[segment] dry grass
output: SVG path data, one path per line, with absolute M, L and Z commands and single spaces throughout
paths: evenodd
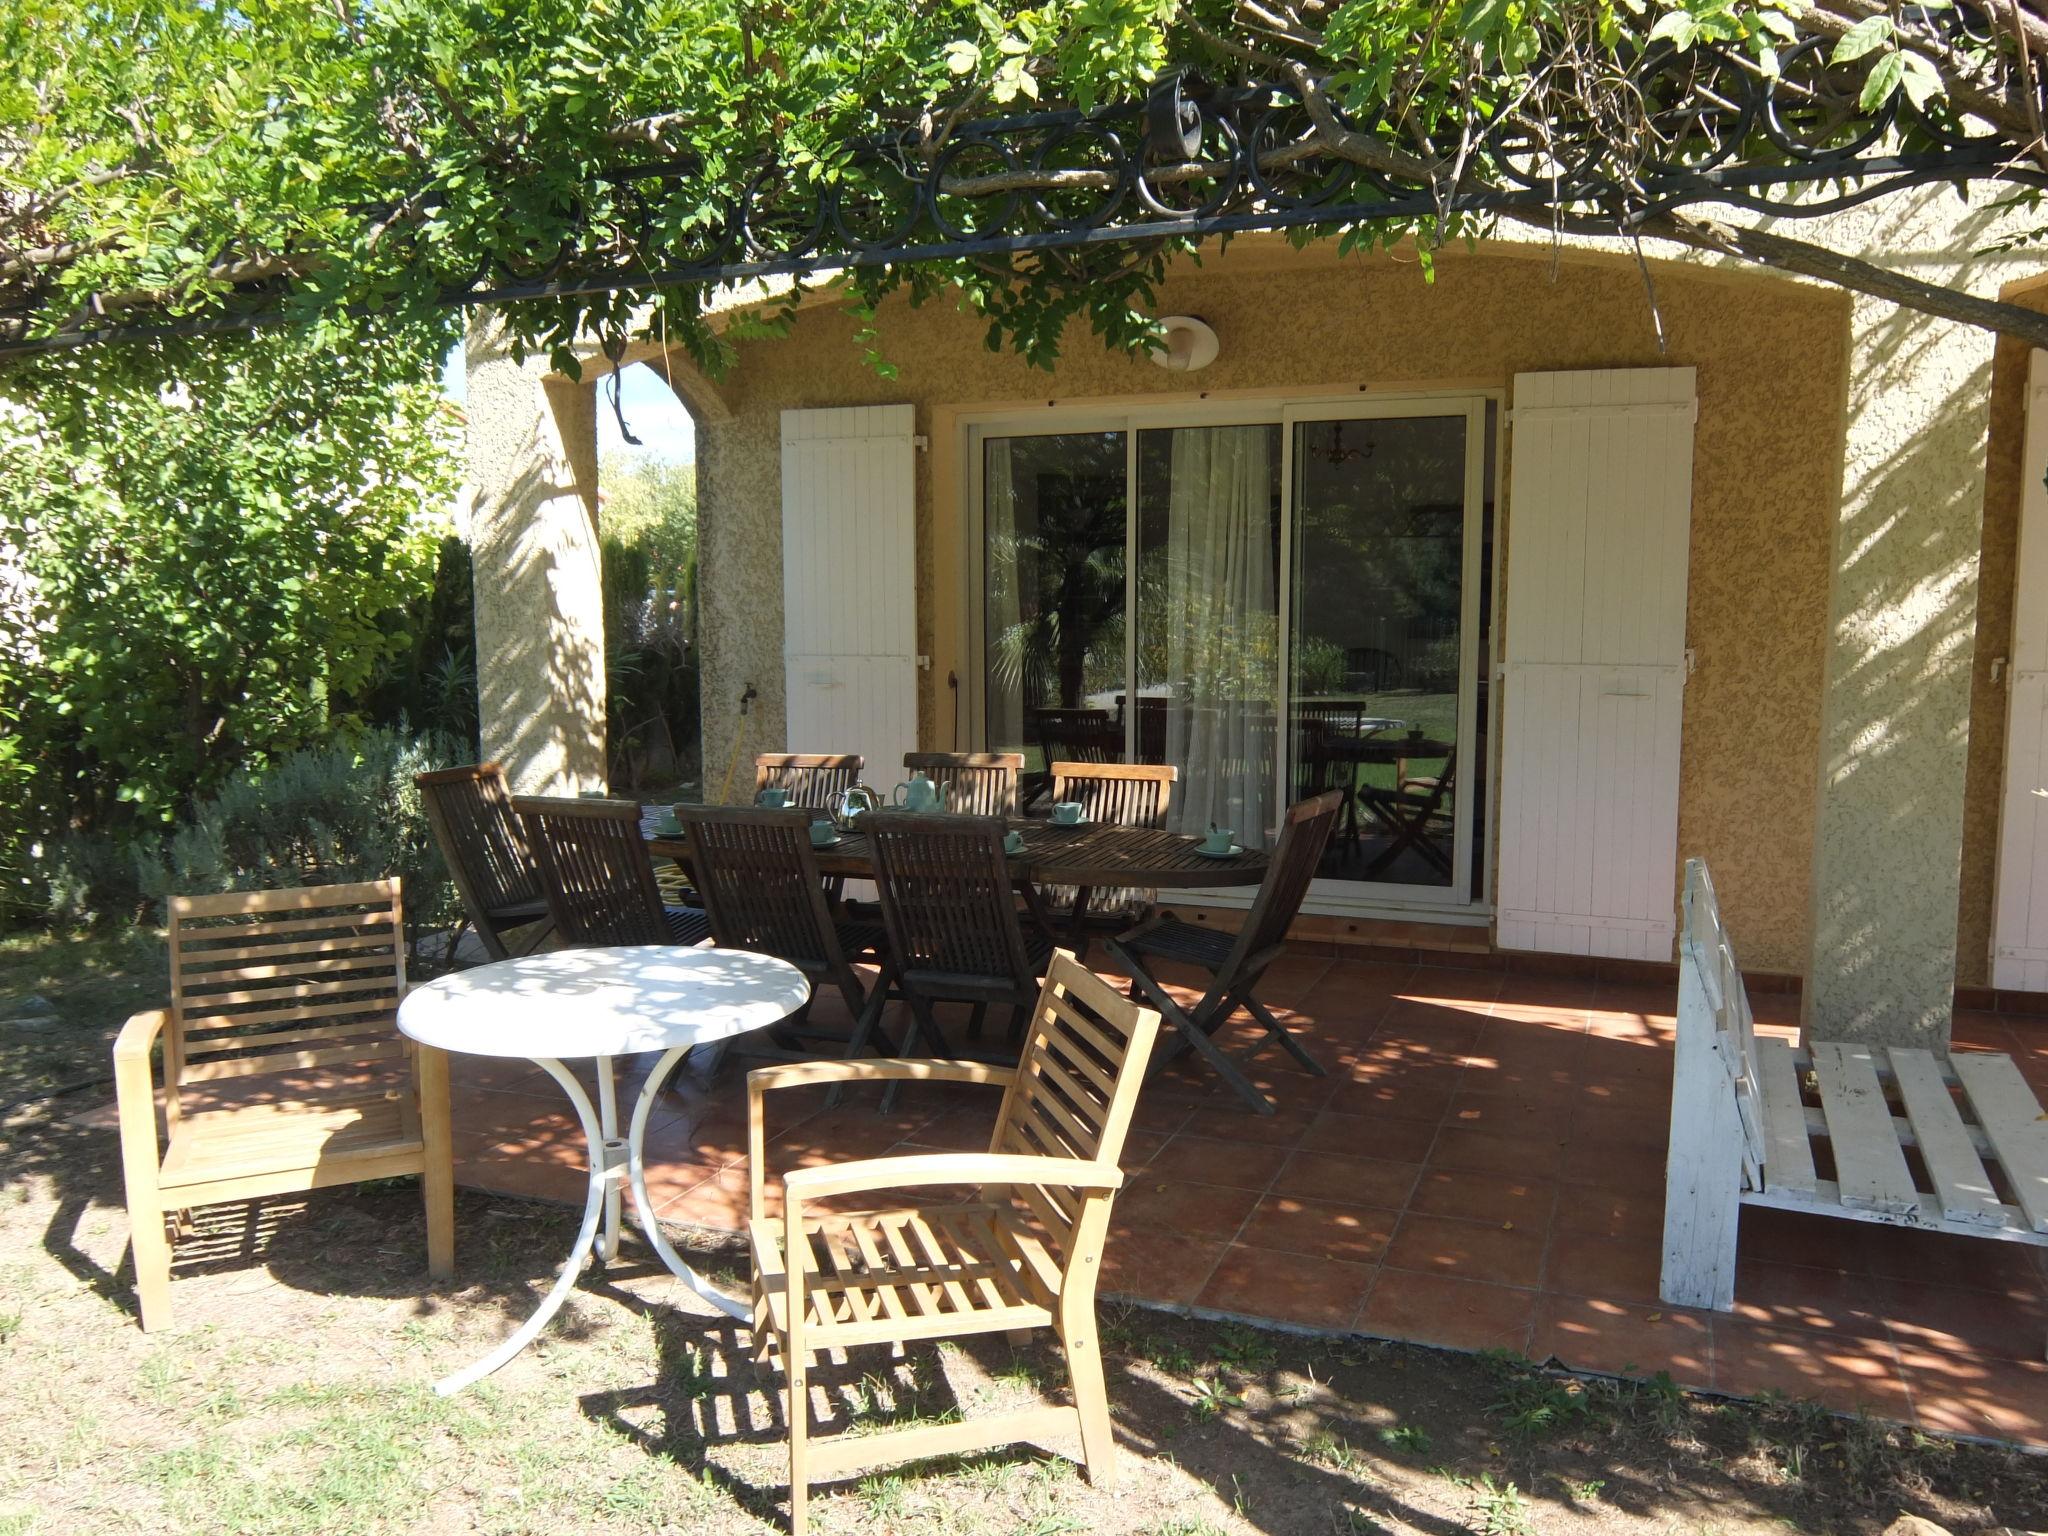
M 780 1410 L 747 1358 L 745 1336 L 683 1293 L 635 1246 L 611 1275 L 589 1278 L 549 1337 L 492 1381 L 452 1402 L 433 1398 L 427 1383 L 483 1350 L 537 1300 L 574 1227 L 566 1210 L 469 1194 L 459 1204 L 459 1286 L 428 1288 L 416 1196 L 402 1182 L 218 1212 L 180 1253 L 173 1332 L 144 1337 L 132 1317 L 114 1143 L 97 1088 L 14 1111 L 0 1151 L 0 1533 L 166 1531 L 275 1533 L 756 1531 L 781 1528 Z M 1104 1318 L 1125 1475 L 1115 1493 L 1091 1489 L 1064 1457 L 1035 1450 L 875 1473 L 831 1488 L 813 1509 L 824 1534 L 1142 1532 L 1165 1536 L 1588 1532 L 1611 1536 L 1879 1529 L 1906 1508 L 1959 1528 L 2048 1525 L 2048 1468 L 1994 1448 L 1949 1445 L 1788 1405 L 1716 1405 L 1659 1386 L 1565 1381 L 1512 1361 L 1213 1324 L 1109 1306 Z M 0 949 L 0 993 L 31 986 L 56 1000 L 65 1023 L 30 1049 L 0 1052 L 0 1101 L 89 1075 L 123 1009 L 155 983 L 137 948 L 104 942 L 72 949 L 15 942 Z M 1056 1354 L 992 1339 L 892 1360 L 880 1350 L 831 1367 L 830 1412 L 859 1424 L 982 1412 L 1061 1383 Z M 705 1267 L 736 1283 L 728 1252 L 712 1249 Z

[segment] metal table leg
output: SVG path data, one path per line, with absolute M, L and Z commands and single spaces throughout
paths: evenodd
M 556 1281 L 535 1312 L 496 1349 L 480 1361 L 437 1382 L 434 1390 L 441 1396 L 452 1395 L 504 1366 L 535 1338 L 565 1302 L 594 1246 L 600 1217 L 608 1203 L 616 1211 L 617 1189 L 624 1159 L 624 1146 L 614 1137 L 607 1137 L 598 1113 L 575 1076 L 556 1059 L 536 1057 L 536 1062 L 558 1082 L 579 1114 L 590 1153 L 588 1185 L 580 1229 Z M 610 1082 L 610 1059 L 599 1058 L 599 1082 L 607 1087 Z
M 637 1100 L 625 1144 L 626 1168 L 634 1195 L 636 1216 L 647 1238 L 669 1270 L 692 1291 L 730 1317 L 751 1324 L 751 1307 L 718 1291 L 692 1269 L 675 1250 L 661 1230 L 645 1184 L 644 1139 L 650 1111 L 659 1092 L 691 1047 L 686 1045 L 669 1049 L 649 1072 Z

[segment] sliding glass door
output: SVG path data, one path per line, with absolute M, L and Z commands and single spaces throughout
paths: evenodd
M 1294 416 L 1291 428 L 1288 781 L 1293 799 L 1332 790 L 1344 795 L 1344 811 L 1319 871 L 1328 888 L 1387 887 L 1464 901 L 1472 888 L 1473 801 L 1460 767 L 1473 758 L 1478 695 L 1485 403 L 1428 403 L 1373 412 Z
M 1186 831 L 1229 825 L 1251 846 L 1264 846 L 1287 803 L 1324 790 L 1339 790 L 1346 805 L 1317 889 L 1333 900 L 1469 901 L 1474 885 L 1481 679 L 1492 405 L 1478 397 L 1270 411 L 1265 417 L 1176 421 L 1165 409 L 1085 422 L 1059 432 L 975 429 L 971 441 L 980 552 L 976 599 L 981 648 L 978 746 L 1026 754 L 1026 799 L 1042 797 L 1046 765 L 1060 759 L 1167 762 L 1179 769 L 1170 823 Z

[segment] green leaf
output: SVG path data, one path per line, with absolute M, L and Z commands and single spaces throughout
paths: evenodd
M 1691 49 L 1699 34 L 1698 24 L 1692 15 L 1681 10 L 1665 12 L 1652 27 L 1649 36 L 1650 42 L 1669 41 L 1680 52 Z
M 1929 60 L 1917 54 L 1901 52 L 1900 56 L 1904 62 L 1900 85 L 1915 111 L 1924 111 L 1930 101 L 1945 96 L 1946 88 L 1941 76 Z
M 1882 45 L 1892 37 L 1893 28 L 1889 16 L 1877 15 L 1869 17 L 1855 25 L 1838 40 L 1831 56 L 1831 63 L 1840 64 L 1863 57 Z
M 1861 109 L 1868 112 L 1877 110 L 1898 91 L 1902 78 L 1904 54 L 1894 50 L 1883 54 L 1873 66 L 1864 84 L 1859 101 Z

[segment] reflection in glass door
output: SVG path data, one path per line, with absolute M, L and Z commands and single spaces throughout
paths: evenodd
M 1277 423 L 1146 429 L 1138 433 L 1137 630 L 1134 660 L 1137 700 L 1134 761 L 1175 764 L 1181 773 L 1170 804 L 1168 825 L 1177 830 L 1232 829 L 1246 846 L 1262 847 L 1281 810 L 1275 779 L 1280 671 L 1282 432 Z
M 983 538 L 984 739 L 988 750 L 1022 752 L 1026 760 L 1022 790 L 1027 803 L 1043 796 L 1053 759 L 1122 760 L 1123 727 L 1115 714 L 1126 678 L 1127 434 L 1108 431 L 986 438 L 984 445 Z
M 1418 406 L 1410 413 L 1296 421 L 1293 425 L 1288 777 L 1290 800 L 1336 789 L 1346 804 L 1319 873 L 1324 881 L 1407 888 L 1462 899 L 1471 889 L 1471 797 L 1461 780 L 1475 720 L 1479 566 L 1477 545 L 1482 456 L 1473 451 L 1484 427 L 1484 410 Z

